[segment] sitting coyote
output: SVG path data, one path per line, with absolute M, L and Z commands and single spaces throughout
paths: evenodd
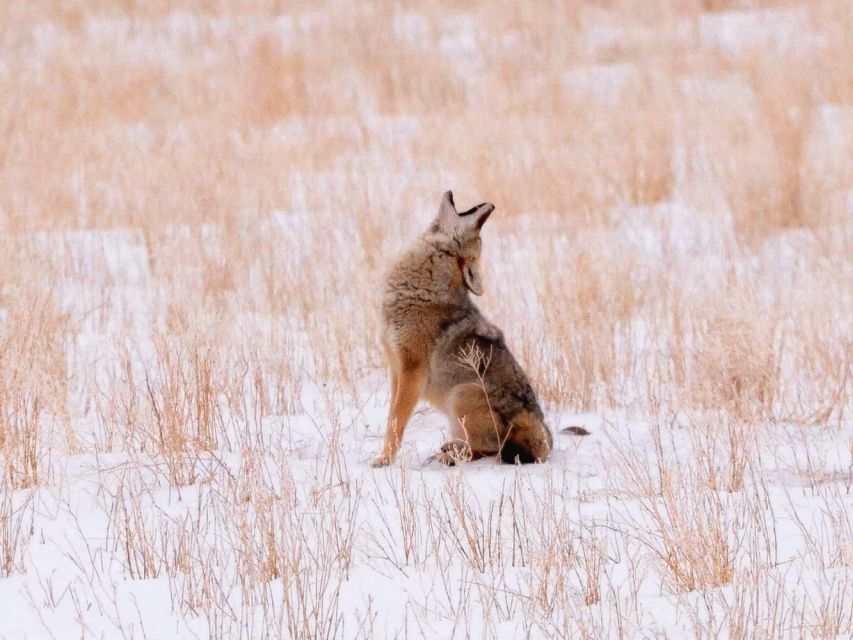
M 443 195 L 437 216 L 428 229 L 392 268 L 388 276 L 383 301 L 383 341 L 391 379 L 391 404 L 382 451 L 373 466 L 387 466 L 398 452 L 406 425 L 419 399 L 424 398 L 449 418 L 452 438 L 435 458 L 446 464 L 498 454 L 504 462 L 544 462 L 552 449 L 552 437 L 527 377 L 506 346 L 500 330 L 485 319 L 468 295 L 484 293 L 478 264 L 481 250 L 480 231 L 495 207 L 486 202 L 458 214 L 450 191 Z

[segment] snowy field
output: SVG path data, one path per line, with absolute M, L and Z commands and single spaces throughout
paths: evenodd
M 0 10 L 0 639 L 73 638 L 702 638 L 763 639 L 853 638 L 853 49 L 853 7 L 844 1 L 485 3 L 224 2 L 9 1 Z M 447 422 L 425 405 L 414 414 L 396 464 L 374 470 L 388 409 L 388 387 L 377 332 L 383 269 L 430 221 L 446 188 L 463 207 L 486 199 L 498 207 L 483 232 L 484 308 L 530 375 L 556 439 L 547 464 L 516 467 L 486 459 L 449 469 L 428 461 L 448 435 Z M 583 439 L 557 432 L 580 424 L 592 433 Z

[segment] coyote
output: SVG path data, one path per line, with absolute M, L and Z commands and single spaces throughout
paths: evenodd
M 543 462 L 549 455 L 553 442 L 534 392 L 526 376 L 506 346 L 501 331 L 482 315 L 468 295 L 484 293 L 479 267 L 481 247 L 480 231 L 495 207 L 485 202 L 458 214 L 450 191 L 443 194 L 438 214 L 425 233 L 405 252 L 388 274 L 382 306 L 384 348 L 391 379 L 391 404 L 383 447 L 373 466 L 388 466 L 399 449 L 406 425 L 419 399 L 425 399 L 449 418 L 451 438 L 434 458 L 446 464 L 498 454 L 504 462 Z

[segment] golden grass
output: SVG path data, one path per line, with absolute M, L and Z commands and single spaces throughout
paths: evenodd
M 349 570 L 360 491 L 340 454 L 340 405 L 356 401 L 362 381 L 381 370 L 377 309 L 382 271 L 400 247 L 428 223 L 442 191 L 452 187 L 460 201 L 491 200 L 498 211 L 484 231 L 485 310 L 500 326 L 549 408 L 628 411 L 658 421 L 691 415 L 697 456 L 693 472 L 627 457 L 624 490 L 643 503 L 645 521 L 607 525 L 648 527 L 646 536 L 625 559 L 655 565 L 674 593 L 745 583 L 735 561 L 744 548 L 724 530 L 737 517 L 759 522 L 757 497 L 731 507 L 719 493 L 743 491 L 763 424 L 785 421 L 806 429 L 841 426 L 850 414 L 853 221 L 853 7 L 841 1 L 532 3 L 376 3 L 355 5 L 278 2 L 56 2 L 12 0 L 0 6 L 0 486 L 0 576 L 18 568 L 25 509 L 6 494 L 53 483 L 56 464 L 70 454 L 122 454 L 164 486 L 214 485 L 228 497 L 218 507 L 244 571 L 240 597 L 264 610 L 265 626 L 299 637 L 336 633 L 341 575 Z M 527 530 L 512 486 L 484 504 L 469 500 L 464 485 L 450 482 L 441 508 L 402 469 L 391 487 L 397 518 L 366 534 L 371 553 L 399 571 L 431 563 L 460 564 L 483 579 L 499 565 L 535 567 L 541 578 L 526 584 L 526 614 L 545 615 L 607 600 L 609 548 L 596 525 L 571 536 L 543 509 L 538 531 Z M 142 488 L 120 486 L 111 498 L 109 539 L 131 579 L 168 575 L 180 610 L 205 613 L 222 636 L 227 595 L 211 567 L 238 562 L 197 527 L 148 517 L 140 507 Z M 330 452 L 310 497 L 288 494 L 288 449 L 274 449 L 276 482 L 248 465 L 271 446 L 264 418 L 314 412 Z M 719 22 L 746 3 L 748 19 L 794 21 L 797 37 L 728 44 Z M 535 630 L 589 637 L 614 630 L 580 612 Z M 288 575 L 283 605 L 258 585 Z M 515 617 L 522 605 L 494 601 L 494 624 Z M 235 454 L 247 465 L 236 475 L 221 471 L 221 457 Z M 839 548 L 850 539 L 849 521 L 828 524 Z M 328 563 L 311 554 L 318 540 L 334 551 Z M 308 407 L 302 390 L 311 387 L 322 396 Z M 310 503 L 309 528 L 293 518 Z M 448 595 L 447 616 L 465 617 Z M 510 546 L 498 522 L 513 522 Z M 838 550 L 835 561 L 850 566 L 849 554 Z M 369 614 L 359 633 L 370 636 Z M 320 582 L 299 582 L 315 571 Z

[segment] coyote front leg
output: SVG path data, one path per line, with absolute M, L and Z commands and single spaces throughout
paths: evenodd
M 405 427 L 417 403 L 424 391 L 426 379 L 426 368 L 422 365 L 403 364 L 392 361 L 388 363 L 392 369 L 397 365 L 396 371 L 392 371 L 392 396 L 391 403 L 383 446 L 380 455 L 373 460 L 373 466 L 379 467 L 390 464 L 400 447 Z

